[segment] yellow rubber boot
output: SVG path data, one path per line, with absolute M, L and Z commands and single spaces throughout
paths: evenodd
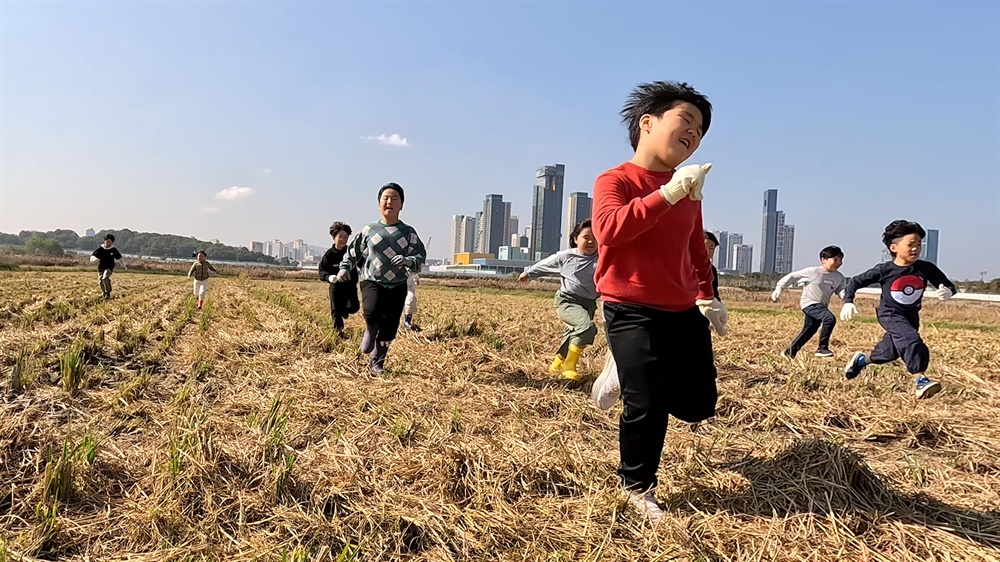
M 563 377 L 574 381 L 580 379 L 579 375 L 576 370 L 578 360 L 583 352 L 585 347 L 579 347 L 574 344 L 570 344 L 569 350 L 566 358 L 562 363 L 561 369 Z
M 564 362 L 564 358 L 558 354 L 549 367 L 548 371 L 553 373 L 560 372 L 562 366 Z

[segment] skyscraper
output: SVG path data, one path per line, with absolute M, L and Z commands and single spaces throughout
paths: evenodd
M 727 267 L 724 269 L 736 271 L 736 267 L 735 252 L 734 248 L 738 245 L 743 245 L 743 235 L 738 233 L 729 233 L 726 249 L 727 259 Z M 752 270 L 752 263 L 751 268 Z
M 752 258 L 753 246 L 739 244 L 733 246 L 733 257 L 735 264 L 735 271 L 739 274 L 748 274 L 751 272 L 752 264 Z
M 715 253 L 712 257 L 712 263 L 720 270 L 725 270 L 729 269 L 729 257 L 731 253 L 732 245 L 729 240 L 730 233 L 727 231 L 717 231 L 713 233 L 719 241 L 719 245 Z
M 561 164 L 550 166 L 544 166 L 537 169 L 535 184 L 533 188 L 533 198 L 530 251 L 533 260 L 541 259 L 559 251 L 560 245 L 562 214 L 563 188 L 565 172 L 565 166 Z
M 567 235 L 564 245 L 567 249 L 570 245 L 571 234 L 576 224 L 580 223 L 584 220 L 591 218 L 592 206 L 592 200 L 587 192 L 574 192 L 569 195 L 566 213 L 566 231 Z
M 475 218 L 470 216 L 462 215 L 453 215 L 452 220 L 451 236 L 452 246 L 451 251 L 452 255 L 459 253 L 473 252 L 475 250 L 476 228 Z
M 85 236 L 90 237 L 94 237 L 96 234 L 94 229 L 92 228 L 88 228 L 87 230 L 86 228 Z
M 776 225 L 777 239 L 775 253 L 775 261 L 773 273 L 780 274 L 786 274 L 792 272 L 792 261 L 794 242 L 794 226 L 785 224 L 785 213 L 782 211 L 777 211 L 776 216 Z
M 936 265 L 938 261 L 939 235 L 939 230 L 935 229 L 927 229 L 925 238 L 922 245 L 920 258 Z
M 483 249 L 483 245 L 485 238 L 483 231 L 484 227 L 484 215 L 482 211 L 478 211 L 475 215 L 475 230 L 474 251 L 477 253 L 485 253 Z
M 518 216 L 511 215 L 509 221 L 509 233 L 511 236 L 515 235 L 520 235 L 520 229 L 519 220 Z
M 251 243 L 251 251 L 257 253 L 265 253 L 264 248 L 264 243 L 255 241 Z
M 504 214 L 503 231 L 501 235 L 502 242 L 501 245 L 506 245 L 510 238 L 511 230 L 510 231 L 511 221 L 510 222 L 512 209 L 511 202 L 504 202 Z
M 482 243 L 483 252 L 497 257 L 499 246 L 506 245 L 503 236 L 509 228 L 509 215 L 505 215 L 510 209 L 502 200 L 502 195 L 492 194 L 485 197 L 483 209 L 483 217 L 484 225 L 482 229 L 484 239 Z
M 774 274 L 775 270 L 777 253 L 778 225 L 777 207 L 778 189 L 769 189 L 764 192 L 761 247 L 760 269 L 763 274 Z

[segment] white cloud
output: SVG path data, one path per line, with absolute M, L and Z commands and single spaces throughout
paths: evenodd
M 383 133 L 377 136 L 371 135 L 362 138 L 369 142 L 376 142 L 383 145 L 390 146 L 397 146 L 402 147 L 409 146 L 408 140 L 396 133 L 389 135 Z
M 218 212 L 218 209 L 214 207 L 203 207 L 199 209 L 201 213 L 210 214 L 212 214 Z
M 248 198 L 254 194 L 254 190 L 249 187 L 233 186 L 222 190 L 215 195 L 215 199 L 228 200 L 235 200 Z
M 257 172 L 258 177 L 259 176 L 267 176 L 272 174 L 273 170 L 269 167 L 266 167 L 261 169 Z

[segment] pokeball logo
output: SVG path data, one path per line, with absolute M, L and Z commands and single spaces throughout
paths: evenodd
M 905 275 L 896 279 L 890 286 L 890 293 L 893 299 L 897 302 L 904 305 L 911 305 L 919 301 L 923 294 L 925 287 L 925 283 L 923 279 L 914 275 Z

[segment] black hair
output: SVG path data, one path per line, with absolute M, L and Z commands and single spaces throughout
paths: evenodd
M 891 249 L 891 245 L 907 235 L 914 234 L 918 235 L 921 240 L 925 239 L 926 233 L 922 226 L 915 222 L 904 220 L 895 220 L 886 226 L 883 235 L 883 243 L 895 258 L 895 254 Z
M 399 196 L 401 205 L 405 203 L 404 190 L 399 184 L 392 182 L 386 184 L 381 187 L 378 193 L 378 197 L 379 201 L 383 192 L 389 189 L 396 191 Z
M 195 253 L 195 257 L 196 257 L 201 254 L 204 254 L 207 258 L 207 252 L 204 250 L 200 250 Z
M 592 228 L 592 224 L 590 219 L 587 219 L 575 225 L 573 230 L 571 233 L 569 242 L 570 248 L 577 248 L 577 244 L 576 239 L 579 236 L 583 229 Z
M 844 254 L 842 250 L 838 246 L 832 245 L 826 247 L 821 250 L 820 255 L 821 260 L 831 259 L 839 257 L 842 259 L 844 258 Z
M 720 244 L 716 236 L 711 232 L 706 230 L 705 233 L 705 239 L 712 242 L 717 248 Z
M 686 102 L 695 106 L 700 112 L 702 116 L 702 135 L 707 133 L 711 123 L 712 105 L 706 97 L 688 84 L 683 82 L 665 81 L 640 84 L 633 89 L 620 112 L 622 122 L 627 127 L 632 148 L 636 150 L 638 146 L 640 121 L 643 115 L 649 114 L 659 117 L 679 104 Z
M 350 226 L 345 223 L 339 221 L 335 221 L 330 227 L 329 232 L 331 236 L 337 236 L 338 232 L 342 231 L 346 232 L 349 236 L 352 234 L 352 230 Z
M 109 240 L 113 242 L 115 241 L 115 237 L 113 234 L 109 233 L 104 237 L 104 240 Z

